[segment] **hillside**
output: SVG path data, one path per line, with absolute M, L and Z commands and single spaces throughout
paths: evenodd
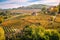
M 44 15 L 44 14 L 40 14 L 40 15 L 20 15 L 20 16 L 16 16 L 14 17 L 12 16 L 12 18 L 8 19 L 7 20 L 1 23 L 0 27 L 2 27 L 4 29 L 4 32 L 5 32 L 5 37 L 9 37 L 9 39 L 15 39 L 16 40 L 16 39 L 20 39 L 20 38 L 23 39 L 24 37 L 26 38 L 26 36 L 30 38 L 28 35 L 25 34 L 29 34 L 30 35 L 30 33 L 37 33 L 39 34 L 42 35 L 42 38 L 45 38 L 45 36 L 46 34 L 45 33 L 48 33 L 49 35 L 53 35 L 51 39 L 54 37 L 58 38 L 56 36 L 54 36 L 56 32 L 56 34 L 59 33 L 59 36 L 58 37 L 60 36 L 60 33 L 59 32 L 60 32 L 59 29 L 60 29 L 60 16 L 58 16 L 56 18 L 55 21 L 50 21 L 51 20 L 51 15 Z M 32 34 L 35 35 L 35 34 Z M 31 30 L 33 30 L 31 31 Z M 50 33 L 52 33 L 50 34 Z M 33 31 L 33 32 L 32 31 Z M 53 35 L 54 34 L 54 35 Z M 9 35 L 9 36 L 8 36 Z M 39 36 L 40 37 L 40 36 Z M 50 36 L 49 36 L 50 37 Z M 22 38 L 21 37 L 22 37 Z M 7 38 L 6 38 L 7 39 Z M 55 39 L 55 38 L 54 38 Z M 44 39 L 43 40 L 44 40 Z
M 40 4 L 34 4 L 29 6 L 27 6 L 32 8 L 35 9 L 40 9 L 44 7 L 48 8 L 49 7 L 51 6 Z
M 25 7 L 23 6 L 16 9 L 40 9 L 44 7 L 48 8 L 49 7 L 51 6 L 40 4 L 32 4 L 34 5 L 30 5 Z

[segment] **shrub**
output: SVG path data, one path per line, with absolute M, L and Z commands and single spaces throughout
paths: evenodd
M 54 30 L 49 29 L 51 30 L 47 30 L 40 26 L 37 27 L 36 25 L 33 25 L 25 27 L 23 33 L 24 33 L 22 39 L 20 40 L 60 40 L 59 37 L 60 39 L 60 33 L 59 35 L 58 31 L 53 29 Z
M 45 38 L 47 35 L 49 39 L 48 40 L 60 40 L 59 37 L 60 39 L 59 35 L 60 37 L 60 34 L 56 31 L 58 30 L 49 30 L 45 32 Z

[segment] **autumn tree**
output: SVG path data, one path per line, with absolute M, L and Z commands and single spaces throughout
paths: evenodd
M 4 31 L 2 27 L 0 27 L 0 40 L 5 40 L 5 38 Z

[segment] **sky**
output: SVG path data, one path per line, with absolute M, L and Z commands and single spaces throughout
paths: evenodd
M 59 0 L 0 0 L 0 9 L 6 9 L 11 8 L 15 8 L 23 6 L 26 6 L 34 4 L 40 4 L 51 5 L 55 6 L 59 4 L 60 2 Z

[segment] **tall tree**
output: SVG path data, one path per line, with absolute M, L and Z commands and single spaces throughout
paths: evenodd
M 59 12 L 58 12 L 60 15 L 60 2 L 58 8 L 59 6 Z

